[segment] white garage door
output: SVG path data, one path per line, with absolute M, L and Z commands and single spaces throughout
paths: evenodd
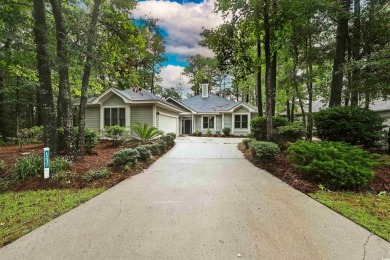
M 159 114 L 159 129 L 165 132 L 166 133 L 176 133 L 177 135 L 177 117 L 168 116 L 161 114 Z

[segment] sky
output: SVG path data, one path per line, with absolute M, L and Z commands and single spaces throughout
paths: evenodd
M 160 75 L 163 79 L 162 86 L 166 88 L 175 87 L 182 81 L 182 85 L 185 90 L 184 92 L 189 92 L 188 77 L 184 76 L 180 77 L 186 64 L 186 60 L 190 55 L 200 54 L 209 57 L 214 57 L 213 52 L 207 48 L 199 46 L 198 42 L 201 38 L 200 34 L 203 27 L 209 29 L 214 28 L 221 24 L 223 20 L 221 16 L 213 12 L 214 8 L 214 0 L 180 0 L 172 1 L 162 0 L 158 1 L 142 0 L 138 3 L 136 10 L 132 11 L 135 18 L 148 17 L 160 20 L 159 25 L 162 30 L 165 37 L 166 45 L 166 56 L 168 59 L 163 68 Z

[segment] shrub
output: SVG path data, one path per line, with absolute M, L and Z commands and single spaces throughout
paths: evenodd
M 226 127 L 222 129 L 222 131 L 224 135 L 225 136 L 229 136 L 231 131 L 231 129 L 227 127 Z
M 254 141 L 250 143 L 249 147 L 251 151 L 253 156 L 259 158 L 267 160 L 272 160 L 280 151 L 280 149 L 277 144 L 276 144 L 272 142 L 258 141 Z
M 17 133 L 17 138 L 21 149 L 22 147 L 23 149 L 23 145 L 30 142 L 35 141 L 42 141 L 43 137 L 43 127 L 41 126 L 33 126 L 35 127 L 20 129 Z
M 316 179 L 330 189 L 349 188 L 357 188 L 364 187 L 374 176 L 374 172 L 370 169 L 378 164 L 377 163 L 371 154 L 357 147 L 351 146 L 345 143 L 337 142 L 326 142 L 314 143 L 301 140 L 291 145 L 288 149 L 288 159 L 301 170 L 314 175 Z
M 255 139 L 258 140 L 266 140 L 267 138 L 267 132 L 266 128 L 267 122 L 266 117 L 262 116 L 263 117 L 255 117 L 255 118 L 251 120 L 251 130 Z M 273 128 L 274 130 L 279 127 L 288 125 L 288 120 L 285 118 L 276 116 L 274 117 L 273 118 Z
M 4 171 L 6 167 L 5 162 L 2 160 L 0 160 L 0 172 Z
M 124 128 L 120 126 L 116 125 L 112 126 L 109 126 L 104 128 L 104 132 L 107 137 L 112 139 L 115 143 L 116 142 L 120 141 L 124 139 L 127 132 L 128 131 Z
M 248 138 L 243 140 L 243 144 L 246 149 L 249 149 L 250 143 L 254 141 L 253 139 Z
M 137 160 L 140 156 L 139 152 L 136 150 L 131 148 L 127 148 L 119 151 L 114 154 L 113 155 L 113 161 L 114 165 L 119 166 L 121 166 L 130 165 L 131 167 L 136 164 Z
M 89 182 L 100 179 L 105 179 L 109 177 L 111 173 L 108 169 L 101 169 L 97 170 L 89 170 L 82 178 L 85 182 Z
M 211 130 L 209 129 L 207 129 L 205 135 L 207 136 L 211 136 L 212 134 Z
M 9 180 L 8 180 L 4 178 L 0 178 L 0 192 L 3 192 L 7 190 L 9 186 L 9 182 L 10 184 Z
M 158 144 L 151 144 L 147 145 L 144 145 L 144 147 L 145 147 L 150 151 L 152 155 L 158 155 L 160 153 L 160 149 Z
M 50 170 L 51 174 L 55 175 L 60 172 L 69 170 L 72 164 L 72 163 L 68 158 L 64 157 L 56 157 L 55 159 L 50 162 Z
M 170 136 L 173 138 L 174 141 L 176 139 L 177 135 L 174 133 L 168 133 L 165 135 Z
M 150 159 L 152 153 L 151 152 L 148 148 L 149 147 L 144 146 L 140 146 L 135 149 L 139 152 L 140 156 L 139 159 L 143 161 L 148 161 L 146 160 Z
M 168 145 L 165 141 L 161 140 L 157 143 L 157 145 L 158 147 L 161 152 L 165 152 L 168 148 Z
M 221 132 L 220 131 L 216 131 L 216 136 L 221 136 Z
M 166 143 L 167 147 L 168 148 L 172 147 L 175 144 L 174 139 L 172 136 L 164 135 L 166 136 L 163 136 L 159 139 L 162 141 Z
M 85 142 L 86 152 L 90 154 L 93 152 L 93 148 L 100 142 L 100 135 L 98 131 L 90 129 L 85 129 Z
M 29 155 L 22 158 L 18 159 L 15 165 L 14 177 L 17 179 L 26 179 L 33 176 L 39 176 L 42 172 L 43 174 L 43 161 L 41 156 L 37 155 Z
M 133 129 L 135 134 L 135 139 L 139 140 L 142 144 L 144 144 L 148 143 L 154 139 L 155 139 L 163 134 L 162 132 L 155 127 L 148 127 L 148 125 L 146 123 L 142 125 L 140 123 L 136 123 L 136 124 Z
M 354 106 L 337 106 L 319 111 L 313 115 L 315 125 L 317 129 L 318 137 L 326 141 L 342 141 L 354 145 L 361 144 L 367 147 L 374 146 L 376 142 L 380 140 L 381 132 L 384 127 L 383 122 L 384 120 L 377 114 L 371 110 Z
M 306 131 L 304 127 L 302 122 L 298 121 L 294 122 L 284 126 L 277 127 L 276 130 L 275 140 L 281 145 L 285 145 L 288 141 L 292 143 L 297 141 L 304 137 L 306 133 Z
M 79 175 L 77 173 L 69 171 L 61 171 L 52 176 L 51 180 L 64 186 L 77 182 L 77 180 L 79 177 Z

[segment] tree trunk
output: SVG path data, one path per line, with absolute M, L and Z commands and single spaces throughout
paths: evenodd
M 352 33 L 352 37 L 351 50 L 352 58 L 354 61 L 358 61 L 362 58 L 360 53 L 361 51 L 361 20 L 360 15 L 361 11 L 360 0 L 354 0 L 354 14 L 353 23 L 354 25 Z M 355 68 L 352 70 L 351 81 L 352 86 L 351 91 L 351 105 L 358 106 L 359 97 L 358 92 L 359 94 L 360 77 L 360 73 L 359 69 Z
M 272 115 L 275 116 L 276 108 L 276 97 L 277 79 L 277 53 L 275 50 L 272 56 L 271 76 L 271 80 L 272 98 Z
M 261 72 L 262 68 L 261 63 L 261 50 L 260 21 L 261 17 L 260 16 L 260 5 L 259 1 L 256 2 L 255 11 L 255 19 L 256 39 L 256 50 L 258 66 L 257 69 L 256 82 L 257 98 L 258 116 L 263 116 L 263 105 L 262 101 Z
M 336 106 L 341 105 L 342 98 L 343 78 L 343 66 L 345 62 L 346 43 L 348 34 L 348 14 L 351 4 L 351 0 L 342 0 L 343 5 L 343 9 L 340 13 L 340 16 L 337 23 L 337 30 L 336 41 L 335 54 L 333 64 L 332 77 L 330 95 L 330 101 L 329 106 Z
M 291 106 L 291 121 L 289 122 L 293 122 L 295 119 L 295 96 L 292 97 Z
M 312 110 L 313 96 L 313 79 L 312 75 L 313 71 L 313 67 L 311 58 L 309 55 L 309 48 L 311 51 L 312 45 L 312 43 L 311 34 L 306 45 L 306 50 L 308 66 L 308 80 L 307 84 L 308 94 L 308 105 L 307 126 L 307 140 L 312 140 L 313 124 Z
M 286 89 L 286 94 L 287 98 L 286 102 L 286 106 L 287 112 L 286 110 L 287 116 L 287 118 L 290 123 L 291 121 L 291 115 L 290 106 L 289 91 L 290 90 Z
M 0 71 L 0 127 L 1 125 L 0 130 L 1 137 L 3 141 L 6 141 L 7 137 L 7 133 L 5 125 L 6 125 L 6 119 L 5 121 L 6 116 L 5 109 L 5 105 L 6 97 L 4 92 L 5 92 L 6 83 L 5 76 L 6 71 Z M 11 43 L 11 39 L 7 38 L 9 39 L 6 39 L 3 48 L 4 48 L 4 52 L 7 53 L 10 47 Z
M 293 75 L 293 79 L 295 91 L 296 96 L 298 97 L 298 101 L 301 109 L 302 119 L 304 127 L 306 128 L 306 117 L 303 103 L 300 95 L 298 83 L 297 74 L 297 67 L 299 59 L 299 57 L 298 48 L 296 43 L 294 43 L 294 60 Z
M 68 70 L 69 62 L 67 44 L 67 34 L 63 17 L 62 12 L 61 0 L 50 0 L 55 21 L 56 25 L 57 53 L 58 60 L 59 66 L 59 92 L 58 101 L 57 120 L 60 121 L 58 125 L 62 126 L 64 129 L 64 144 L 65 154 L 69 155 L 73 155 L 73 145 L 74 141 L 73 136 L 73 123 L 72 104 L 69 81 L 69 72 Z
M 85 148 L 84 150 L 85 136 L 85 116 L 87 100 L 87 93 L 89 84 L 89 80 L 92 67 L 94 38 L 100 7 L 102 0 L 95 0 L 92 14 L 91 21 L 88 32 L 87 41 L 87 50 L 86 59 L 84 67 L 84 71 L 82 79 L 82 85 L 80 102 L 79 117 L 79 128 L 77 142 L 77 148 L 79 158 L 84 158 Z
M 34 0 L 34 10 L 33 14 L 34 20 L 34 30 L 36 50 L 37 68 L 40 86 L 39 90 L 40 92 L 43 114 L 42 122 L 44 126 L 44 139 L 45 145 L 49 147 L 53 155 L 56 155 L 57 151 L 57 135 L 56 126 L 57 128 L 56 115 L 51 78 L 50 59 L 48 48 L 47 26 L 46 23 L 45 5 L 44 0 Z
M 263 17 L 264 21 L 264 32 L 265 30 L 264 39 L 265 61 L 266 70 L 265 68 L 265 78 L 266 100 L 266 112 L 267 122 L 266 126 L 267 138 L 268 141 L 272 140 L 273 134 L 273 120 L 272 115 L 273 107 L 272 96 L 273 98 L 272 83 L 272 64 L 271 55 L 270 32 L 269 9 L 270 4 L 270 0 L 265 0 L 264 5 L 264 13 Z

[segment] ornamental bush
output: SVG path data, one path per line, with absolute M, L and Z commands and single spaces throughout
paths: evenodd
M 261 159 L 268 160 L 273 160 L 276 155 L 280 152 L 280 149 L 277 144 L 273 143 L 274 142 L 258 141 L 252 141 L 249 145 L 249 147 L 251 151 L 253 156 Z
M 114 126 L 108 126 L 104 128 L 104 132 L 107 137 L 112 139 L 115 142 L 119 141 L 125 138 L 125 136 L 127 133 L 128 132 L 126 128 L 116 125 L 112 125 Z
M 177 135 L 174 133 L 168 133 L 165 135 L 170 136 L 173 138 L 174 141 L 176 139 Z
M 144 145 L 144 147 L 148 149 L 151 153 L 153 155 L 158 155 L 160 152 L 159 146 L 157 143 L 155 144 Z
M 316 180 L 325 186 L 330 189 L 343 189 L 350 188 L 354 189 L 364 187 L 375 176 L 371 168 L 378 164 L 374 159 L 373 155 L 357 147 L 340 142 L 325 142 L 315 143 L 301 140 L 291 145 L 288 149 L 288 159 L 301 170 L 315 176 Z
M 263 117 L 255 117 L 255 118 L 251 120 L 251 131 L 253 134 L 256 140 L 265 140 L 267 139 L 267 135 L 266 124 L 267 126 L 266 120 L 267 122 L 266 117 L 262 116 Z M 289 123 L 288 122 L 287 118 L 285 118 L 276 116 L 274 117 L 273 118 L 273 128 L 274 130 L 278 128 L 278 127 L 285 126 Z
M 367 147 L 375 146 L 376 142 L 380 140 L 381 136 L 381 132 L 384 127 L 383 122 L 384 120 L 377 114 L 371 110 L 354 106 L 335 106 L 318 112 L 313 115 L 314 123 L 317 129 L 317 133 L 318 137 L 325 141 L 342 141 L 354 145 L 361 144 Z
M 86 152 L 90 154 L 93 152 L 93 148 L 100 142 L 100 135 L 98 131 L 90 129 L 85 129 L 85 142 Z
M 51 174 L 55 175 L 60 172 L 69 170 L 72 164 L 72 163 L 68 158 L 64 157 L 56 157 L 55 159 L 50 162 L 50 170 Z
M 147 161 L 151 157 L 152 153 L 151 152 L 148 148 L 149 147 L 144 146 L 140 146 L 136 148 L 135 149 L 139 152 L 140 156 L 139 159 L 143 161 Z
M 136 149 L 128 148 L 119 151 L 113 154 L 113 161 L 114 165 L 119 166 L 123 166 L 127 165 L 131 166 L 131 167 L 135 165 L 137 161 L 140 157 L 140 154 Z
M 254 141 L 253 139 L 248 138 L 243 140 L 243 144 L 246 149 L 249 149 L 250 143 Z
M 37 176 L 39 176 L 42 172 L 43 174 L 43 160 L 41 156 L 37 155 L 28 155 L 17 160 L 15 166 L 14 177 L 17 179 L 26 179 L 30 177 Z
M 175 145 L 174 138 L 172 136 L 168 135 L 165 135 L 160 138 L 161 141 L 166 143 L 167 147 L 168 148 L 169 148 Z
M 111 173 L 108 169 L 99 169 L 97 170 L 90 170 L 81 178 L 86 182 L 91 182 L 95 180 L 101 179 L 105 179 L 109 177 Z
M 231 131 L 232 130 L 228 127 L 226 127 L 222 129 L 222 131 L 225 137 L 229 136 Z
M 282 146 L 286 146 L 287 143 L 292 143 L 297 141 L 301 139 L 305 136 L 306 132 L 302 122 L 298 121 L 295 121 L 295 122 L 288 124 L 284 126 L 280 126 L 276 128 L 275 137 L 274 135 L 275 140 L 278 144 Z

